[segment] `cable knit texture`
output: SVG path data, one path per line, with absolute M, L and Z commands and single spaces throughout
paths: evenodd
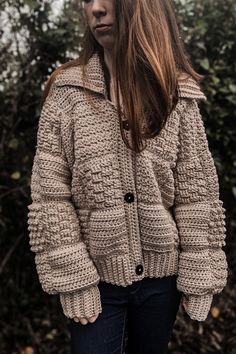
M 216 168 L 210 152 L 198 101 L 207 99 L 194 79 L 179 80 L 179 100 L 173 112 L 169 115 L 166 125 L 157 137 L 147 140 L 147 148 L 139 154 L 129 150 L 122 139 L 116 105 L 109 100 L 103 69 L 98 53 L 94 53 L 87 65 L 87 80 L 83 83 L 81 66 L 66 69 L 57 77 L 44 104 L 39 121 L 36 150 L 32 168 L 31 185 L 32 202 L 28 207 L 28 224 L 30 248 L 35 254 L 36 268 L 43 290 L 50 294 L 58 294 L 66 317 L 89 317 L 102 312 L 101 301 L 98 284 L 100 280 L 119 285 L 126 286 L 145 277 L 160 277 L 177 274 L 177 287 L 187 299 L 187 312 L 193 320 L 204 321 L 210 311 L 213 295 L 222 291 L 227 281 L 228 267 L 224 250 L 226 232 L 225 223 L 225 210 L 219 195 L 219 186 Z M 124 116 L 124 132 L 130 139 L 129 119 Z

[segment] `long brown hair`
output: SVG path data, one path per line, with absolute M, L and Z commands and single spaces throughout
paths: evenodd
M 178 82 L 180 75 L 186 74 L 186 79 L 189 75 L 198 82 L 205 77 L 197 73 L 193 68 L 187 56 L 177 23 L 174 6 L 172 0 L 115 0 L 116 35 L 113 52 L 113 76 L 116 102 L 122 137 L 128 147 L 138 152 L 144 149 L 145 138 L 151 138 L 157 136 L 165 125 L 167 118 L 178 102 Z M 43 95 L 43 102 L 46 98 L 52 83 L 57 75 L 63 70 L 73 66 L 82 65 L 84 76 L 86 75 L 86 64 L 96 50 L 103 56 L 103 49 L 94 37 L 87 24 L 85 31 L 82 46 L 82 50 L 78 59 L 72 60 L 62 65 L 53 72 L 46 85 Z M 127 140 L 122 127 L 122 113 L 129 120 L 132 145 Z M 121 105 L 120 93 L 122 98 L 122 110 Z

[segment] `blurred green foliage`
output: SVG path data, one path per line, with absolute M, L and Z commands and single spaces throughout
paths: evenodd
M 29 250 L 27 226 L 27 206 L 30 202 L 30 192 L 29 185 L 33 158 L 35 151 L 37 128 L 40 111 L 40 100 L 44 83 L 55 67 L 78 55 L 80 47 L 82 28 L 81 15 L 78 10 L 77 1 L 65 0 L 62 13 L 55 15 L 54 11 L 57 1 L 25 0 L 5 0 L 0 2 L 0 61 L 1 65 L 0 80 L 0 200 L 0 243 L 1 254 L 0 275 L 2 279 L 0 349 L 0 353 L 23 353 L 23 349 L 28 345 L 37 348 L 37 353 L 68 353 L 68 333 L 65 328 L 65 319 L 57 298 L 44 294 L 39 285 L 35 269 L 34 258 Z M 202 86 L 207 97 L 208 101 L 200 104 L 211 149 L 219 175 L 221 197 L 227 210 L 227 254 L 232 270 L 236 268 L 234 257 L 235 246 L 236 216 L 235 200 L 236 196 L 236 78 L 236 4 L 235 0 L 175 0 L 176 10 L 182 37 L 185 43 L 190 60 L 197 71 L 205 76 Z M 186 352 L 193 354 L 216 353 L 216 348 L 208 337 L 199 339 L 197 347 L 186 350 L 196 328 L 188 321 L 188 328 L 182 328 L 182 334 L 176 334 L 178 345 L 172 344 L 173 348 L 179 348 L 181 339 L 183 343 L 182 354 Z M 210 325 L 210 318 L 204 325 L 205 331 Z M 229 315 L 224 324 L 231 320 Z M 191 328 L 191 335 L 185 336 Z M 228 349 L 227 354 L 234 353 Z M 225 341 L 222 346 L 228 346 Z
M 219 175 L 220 189 L 221 197 L 227 210 L 227 250 L 232 268 L 236 268 L 234 253 L 235 249 L 236 213 L 236 107 L 236 43 L 235 39 L 236 33 L 236 4 L 235 0 L 176 0 L 178 16 L 180 23 L 181 35 L 184 39 L 189 55 L 191 61 L 197 71 L 205 76 L 202 86 L 208 100 L 201 107 L 210 146 Z

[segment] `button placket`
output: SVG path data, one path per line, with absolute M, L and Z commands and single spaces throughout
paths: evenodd
M 130 256 L 132 260 L 132 265 L 135 274 L 141 276 L 144 271 L 143 265 L 141 263 L 143 260 L 141 242 L 137 242 L 140 238 L 139 233 L 140 233 L 138 221 L 137 209 L 134 202 L 134 209 L 132 210 L 127 205 L 135 201 L 135 193 L 131 191 L 136 191 L 136 184 L 135 177 L 132 172 L 134 164 L 133 157 L 134 159 L 133 152 L 127 148 L 121 136 L 118 140 L 121 159 L 120 160 L 120 165 L 121 173 L 124 177 L 124 183 L 123 187 L 131 192 L 125 193 L 123 197 L 124 199 L 124 203 L 126 204 L 125 209 L 128 214 L 127 217 L 128 228 L 130 231 L 130 244 L 132 244 L 132 248 L 130 248 Z M 122 127 L 126 130 L 130 130 L 128 119 L 123 115 Z M 111 104 L 117 113 L 117 109 L 116 105 L 109 101 L 110 106 Z M 117 132 L 119 137 L 121 135 L 119 129 L 119 124 L 117 124 L 118 131 Z M 127 132 L 127 137 L 131 140 L 130 132 Z M 130 171 L 130 176 L 127 180 L 127 171 Z

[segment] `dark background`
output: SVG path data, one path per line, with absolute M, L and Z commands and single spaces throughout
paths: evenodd
M 56 0 L 49 1 L 31 0 L 0 1 L 0 4 L 0 163 L 0 279 L 1 283 L 0 304 L 0 354 L 69 353 L 69 335 L 66 325 L 68 320 L 63 314 L 58 295 L 52 296 L 42 291 L 36 272 L 33 253 L 30 251 L 27 227 L 27 206 L 30 202 L 30 178 L 33 158 L 35 151 L 37 127 L 40 111 L 40 101 L 43 85 L 46 79 L 56 66 L 78 56 L 83 28 L 75 1 L 64 1 L 63 11 L 55 16 Z M 211 151 L 216 165 L 219 177 L 221 198 L 226 209 L 227 236 L 225 249 L 230 268 L 229 273 L 228 284 L 222 293 L 215 295 L 210 313 L 205 322 L 192 321 L 180 308 L 176 321 L 170 346 L 170 353 L 185 354 L 236 353 L 236 309 L 235 276 L 236 262 L 235 258 L 236 232 L 236 118 L 236 0 L 176 0 L 176 14 L 189 57 L 195 69 L 205 77 L 202 87 L 208 99 L 200 104 Z

